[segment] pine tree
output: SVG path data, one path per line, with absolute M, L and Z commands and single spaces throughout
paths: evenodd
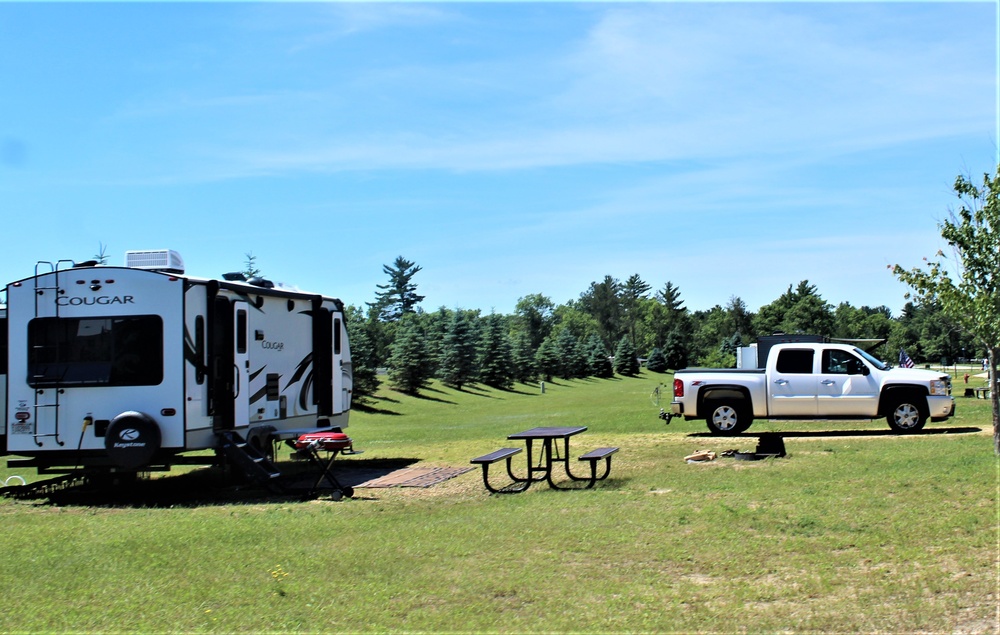
M 586 363 L 579 346 L 578 338 L 573 335 L 569 330 L 564 328 L 557 336 L 555 342 L 560 362 L 560 367 L 557 374 L 562 378 L 567 379 L 571 379 L 585 376 L 585 369 Z
M 396 333 L 396 337 L 388 363 L 388 377 L 390 382 L 396 389 L 406 393 L 415 394 L 428 384 L 430 377 L 430 361 L 428 356 L 425 336 L 414 319 L 401 321 Z
M 539 375 L 546 381 L 551 381 L 553 377 L 561 372 L 562 366 L 562 361 L 554 339 L 550 336 L 545 338 L 535 354 L 535 360 Z
M 455 310 L 442 339 L 441 351 L 438 359 L 437 376 L 445 383 L 461 390 L 463 385 L 475 381 L 477 373 L 478 341 L 478 335 L 470 317 L 465 311 Z
M 588 375 L 601 378 L 609 378 L 613 376 L 613 368 L 606 349 L 600 337 L 593 333 L 588 339 L 585 346 L 585 350 L 587 357 Z
M 513 362 L 513 376 L 516 381 L 523 383 L 528 383 L 534 381 L 537 377 L 538 372 L 534 352 L 532 349 L 530 336 L 525 331 L 519 331 L 513 341 L 513 348 L 512 352 Z
M 647 369 L 653 372 L 661 373 L 666 371 L 668 367 L 666 358 L 662 350 L 658 347 L 654 347 L 650 353 L 646 365 Z
M 352 401 L 359 404 L 368 404 L 378 389 L 377 367 L 374 348 L 361 320 L 361 311 L 352 307 L 348 307 L 345 318 L 351 352 L 352 372 Z
M 377 285 L 376 301 L 369 305 L 377 309 L 380 319 L 388 321 L 396 321 L 406 314 L 415 312 L 417 306 L 425 297 L 416 293 L 416 284 L 412 282 L 413 276 L 420 271 L 421 267 L 399 255 L 391 265 L 383 265 L 383 272 L 389 276 L 389 283 L 382 285 Z
M 513 366 L 512 349 L 507 331 L 507 327 L 503 316 L 494 313 L 484 318 L 484 332 L 482 342 L 480 360 L 480 380 L 487 385 L 502 389 L 510 389 L 513 385 Z
M 646 299 L 651 289 L 650 285 L 643 281 L 637 273 L 629 277 L 621 288 L 620 299 L 623 320 L 626 331 L 635 346 L 637 342 L 637 325 L 642 300 Z
M 262 276 L 261 270 L 257 267 L 256 256 L 251 253 L 253 252 L 247 252 L 245 255 L 244 270 L 241 272 L 246 280 L 250 280 L 252 278 L 258 278 Z
M 635 350 L 627 336 L 623 336 L 618 345 L 615 352 L 614 365 L 614 370 L 617 374 L 629 376 L 637 375 L 639 371 L 639 366 Z
M 622 320 L 623 309 L 621 296 L 622 286 L 619 280 L 607 275 L 601 283 L 592 282 L 588 290 L 581 294 L 579 301 L 579 308 L 596 320 L 600 334 L 609 347 L 615 342 L 625 329 Z
M 682 331 L 674 329 L 670 331 L 667 335 L 663 351 L 666 359 L 667 368 L 676 369 L 674 370 L 685 368 L 688 364 L 688 356 L 687 339 Z

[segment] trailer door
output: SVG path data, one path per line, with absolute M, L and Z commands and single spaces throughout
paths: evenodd
M 330 311 L 320 306 L 321 300 L 317 297 L 314 301 L 313 316 L 313 366 L 314 382 L 313 391 L 318 416 L 325 416 L 333 414 L 333 349 L 334 335 L 332 331 L 333 325 Z
M 212 378 L 210 398 L 214 429 L 218 431 L 248 425 L 249 419 L 248 304 L 244 301 L 234 301 L 222 296 L 216 296 L 213 301 L 212 336 L 210 343 L 210 366 Z
M 243 301 L 236 301 L 234 305 L 233 317 L 234 381 L 234 390 L 233 394 L 234 406 L 234 424 L 241 427 L 249 424 L 249 379 L 248 330 L 248 304 Z

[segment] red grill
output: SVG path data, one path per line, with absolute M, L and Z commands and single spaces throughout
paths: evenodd
M 294 443 L 295 448 L 300 450 L 312 447 L 321 450 L 329 451 L 340 450 L 352 450 L 352 440 L 345 434 L 341 432 L 317 432 L 300 435 Z

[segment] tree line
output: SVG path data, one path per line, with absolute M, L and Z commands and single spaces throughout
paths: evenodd
M 791 285 L 778 298 L 753 313 L 737 295 L 707 310 L 688 310 L 679 287 L 668 281 L 656 290 L 636 273 L 623 281 L 610 275 L 592 283 L 576 299 L 558 305 L 541 293 L 521 297 L 511 315 L 458 308 L 425 311 L 415 278 L 422 267 L 402 256 L 382 268 L 389 280 L 376 288 L 375 300 L 362 307 L 347 306 L 347 320 L 352 350 L 355 398 L 362 402 L 377 389 L 377 369 L 385 368 L 391 387 L 416 394 L 434 378 L 459 389 L 477 383 L 508 390 L 518 382 L 638 374 L 641 358 L 650 370 L 661 372 L 690 366 L 735 367 L 737 349 L 755 342 L 758 336 L 779 333 L 801 333 L 847 339 L 885 340 L 875 352 L 892 363 L 902 348 L 918 363 L 954 363 L 962 359 L 981 359 L 985 355 L 970 337 L 954 327 L 935 300 L 909 301 L 897 317 L 886 307 L 854 306 L 845 301 L 833 307 L 807 279 Z
M 914 362 L 948 364 L 981 359 L 988 373 L 995 454 L 1000 454 L 1000 256 L 1000 165 L 991 173 L 983 173 L 981 185 L 968 176 L 958 176 L 953 187 L 960 206 L 938 225 L 953 254 L 940 251 L 922 267 L 889 266 L 892 274 L 914 290 L 899 316 L 894 316 L 887 306 L 831 305 L 808 280 L 801 280 L 754 314 L 737 295 L 707 310 L 687 310 L 678 287 L 668 281 L 656 291 L 636 273 L 623 282 L 609 275 L 593 283 L 574 300 L 558 305 L 541 293 L 521 297 L 511 315 L 442 307 L 431 314 L 423 310 L 414 277 L 422 268 L 401 256 L 383 268 L 389 282 L 378 286 L 374 302 L 345 308 L 354 364 L 354 395 L 360 404 L 371 398 L 378 386 L 378 368 L 387 368 L 390 383 L 399 390 L 417 392 L 434 377 L 458 388 L 477 382 L 500 388 L 541 379 L 638 374 L 639 355 L 645 354 L 647 369 L 660 372 L 687 366 L 733 367 L 737 350 L 765 334 L 800 333 L 839 339 L 863 339 L 884 342 L 874 353 L 891 362 L 905 350 Z M 253 254 L 247 253 L 246 275 L 259 274 Z M 103 244 L 97 258 L 104 261 Z

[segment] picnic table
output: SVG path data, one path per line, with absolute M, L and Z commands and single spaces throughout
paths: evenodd
M 527 458 L 527 476 L 519 477 L 512 468 L 512 457 L 522 452 L 521 448 L 506 448 L 472 459 L 470 463 L 482 465 L 484 486 L 492 493 L 519 493 L 528 489 L 533 483 L 547 482 L 551 489 L 591 489 L 597 481 L 606 479 L 611 471 L 611 455 L 618 451 L 617 447 L 598 448 L 579 456 L 578 460 L 590 462 L 590 476 L 578 476 L 570 470 L 570 438 L 588 430 L 585 426 L 565 427 L 537 427 L 509 435 L 507 439 L 524 441 Z M 503 488 L 495 488 L 489 481 L 489 465 L 505 459 L 507 476 L 513 483 Z M 554 479 L 554 469 L 556 463 L 562 463 L 566 476 L 573 482 L 587 482 L 584 487 L 567 487 L 557 484 Z M 603 473 L 598 475 L 597 463 L 603 459 L 605 463 Z M 534 461 L 536 441 L 540 442 L 537 465 Z

